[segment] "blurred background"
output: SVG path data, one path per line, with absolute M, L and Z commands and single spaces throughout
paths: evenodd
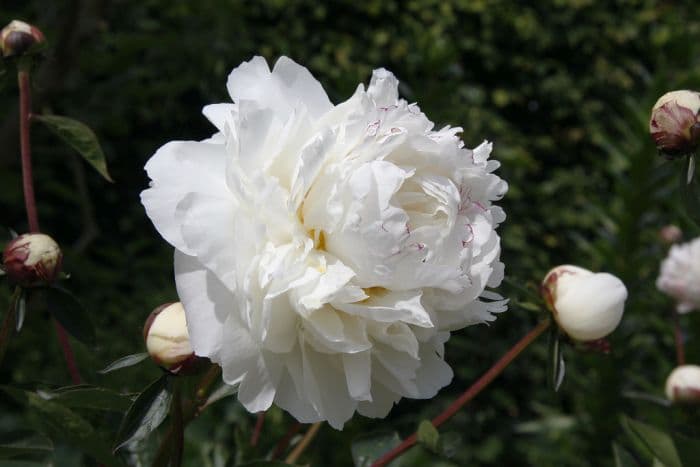
M 667 247 L 658 237 L 659 229 L 670 222 L 682 227 L 687 241 L 700 233 L 684 213 L 677 192 L 682 163 L 659 158 L 648 134 L 648 111 L 661 93 L 678 88 L 700 89 L 700 5 L 697 1 L 547 0 L 538 2 L 461 0 L 351 1 L 272 0 L 256 2 L 237 0 L 1 0 L 0 24 L 17 18 L 37 25 L 50 41 L 45 60 L 33 75 L 34 109 L 79 119 L 92 127 L 103 145 L 115 184 L 107 183 L 43 127 L 33 126 L 36 189 L 42 226 L 65 248 L 69 286 L 87 306 L 99 333 L 94 349 L 74 342 L 84 380 L 126 392 L 139 392 L 160 370 L 148 363 L 105 376 L 95 372 L 120 356 L 143 351 L 141 328 L 149 312 L 163 302 L 175 300 L 171 250 L 148 221 L 137 195 L 148 185 L 142 166 L 158 147 L 170 140 L 204 139 L 215 131 L 200 113 L 205 104 L 228 101 L 225 84 L 230 69 L 258 54 L 272 61 L 285 54 L 309 68 L 335 103 L 344 100 L 380 66 L 392 70 L 400 80 L 402 97 L 417 102 L 438 127 L 447 124 L 464 127 L 463 139 L 469 148 L 488 138 L 510 188 L 502 204 L 509 218 L 500 228 L 508 281 L 498 290 L 511 300 L 510 310 L 489 326 L 475 326 L 455 333 L 446 348 L 446 358 L 455 371 L 454 382 L 431 401 L 403 400 L 384 421 L 355 417 L 341 433 L 326 426 L 301 460 L 315 465 L 352 465 L 351 442 L 371 432 L 411 434 L 421 420 L 434 417 L 542 317 L 533 294 L 548 268 L 565 262 L 614 273 L 625 281 L 631 293 L 621 327 L 611 337 L 612 353 L 605 355 L 570 346 L 565 349 L 567 377 L 557 394 L 548 385 L 546 336 L 530 347 L 493 384 L 440 430 L 444 448 L 439 455 L 419 446 L 402 458 L 402 465 L 462 465 L 615 466 L 611 442 L 631 452 L 638 465 L 650 465 L 651 458 L 635 448 L 621 426 L 621 414 L 690 436 L 699 435 L 698 412 L 663 407 L 648 398 L 662 396 L 665 378 L 675 364 L 670 302 L 653 285 Z M 30 314 L 22 333 L 12 341 L 0 371 L 0 384 L 70 384 L 51 322 L 44 313 Z M 231 466 L 242 449 L 236 439 L 255 422 L 231 397 L 187 427 L 186 465 Z M 26 232 L 19 164 L 16 79 L 11 69 L 0 75 L 0 225 Z M 275 408 L 267 417 L 259 452 L 271 449 L 294 420 Z M 689 363 L 700 363 L 700 313 L 683 316 Z M 23 409 L 0 399 L 0 435 L 27 424 Z M 56 444 L 55 465 L 92 465 L 72 447 Z M 100 435 L 111 440 L 120 417 L 91 414 Z M 9 289 L 1 288 L 0 304 L 9 303 Z

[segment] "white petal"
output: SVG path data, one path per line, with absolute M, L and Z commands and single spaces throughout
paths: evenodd
M 198 356 L 215 357 L 221 349 L 224 323 L 228 314 L 233 311 L 235 301 L 233 296 L 213 274 L 205 269 L 203 265 L 195 258 L 175 250 L 174 265 L 177 291 L 186 313 L 191 345 Z
M 234 104 L 224 103 L 219 104 L 212 104 L 205 106 L 202 110 L 202 112 L 205 116 L 220 132 L 224 134 L 232 128 L 234 124 L 234 116 L 238 110 Z
M 196 193 L 190 193 L 178 204 L 178 212 L 180 216 L 182 225 L 182 234 L 188 250 L 194 252 L 201 263 L 209 269 L 232 291 L 236 288 L 237 269 L 236 264 L 237 242 L 241 241 L 236 232 L 237 223 L 235 206 L 235 202 L 231 196 L 225 197 L 217 197 Z
M 396 291 L 382 289 L 370 295 L 367 299 L 353 303 L 333 303 L 336 308 L 351 314 L 378 321 L 390 323 L 396 321 L 401 321 L 423 327 L 432 327 L 433 324 L 428 313 L 421 304 L 422 291 L 418 290 Z
M 176 206 L 190 193 L 199 193 L 212 196 L 228 196 L 228 189 L 221 175 L 226 169 L 226 153 L 223 145 L 184 141 L 182 142 L 171 142 L 161 147 L 147 163 L 145 168 L 151 180 L 150 188 L 141 192 L 141 200 L 157 230 L 168 242 L 185 253 L 193 254 L 193 250 L 186 245 L 181 232 L 181 221 L 176 215 Z

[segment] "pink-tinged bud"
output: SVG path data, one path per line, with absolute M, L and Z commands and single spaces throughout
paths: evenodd
M 195 356 L 190 343 L 184 308 L 180 302 L 163 304 L 155 309 L 149 316 L 144 326 L 144 337 L 148 353 L 155 363 L 172 373 L 181 374 L 189 374 L 199 370 L 205 359 Z
M 665 392 L 668 399 L 675 403 L 700 403 L 700 366 L 694 365 L 681 365 L 673 370 L 667 379 L 665 387 Z
M 34 26 L 18 20 L 13 20 L 0 31 L 0 49 L 4 57 L 20 56 L 45 43 L 45 38 L 42 32 Z
M 664 155 L 671 158 L 692 153 L 696 150 L 700 141 L 700 93 L 688 90 L 680 90 L 667 93 L 660 97 L 652 109 L 650 121 L 650 133 L 659 151 Z
M 3 268 L 8 278 L 11 282 L 24 287 L 29 287 L 45 285 L 54 282 L 61 270 L 63 255 L 57 243 L 48 235 L 38 233 L 22 234 L 9 242 L 3 252 Z
M 541 293 L 561 330 L 575 340 L 584 342 L 600 340 L 615 330 L 621 320 L 628 291 L 620 279 L 608 273 L 595 273 L 580 267 L 569 265 L 562 265 L 551 270 L 545 277 L 541 286 Z
M 678 226 L 674 225 L 667 225 L 659 230 L 659 238 L 664 244 L 670 245 L 678 242 L 682 240 L 683 234 L 682 230 Z

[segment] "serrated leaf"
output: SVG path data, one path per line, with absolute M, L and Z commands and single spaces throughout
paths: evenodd
M 116 438 L 113 450 L 114 452 L 129 443 L 143 439 L 159 426 L 167 416 L 171 400 L 171 387 L 169 375 L 165 374 L 148 386 L 135 400 L 125 415 Z
M 667 467 L 683 467 L 674 443 L 671 437 L 664 432 L 648 424 L 623 416 L 622 419 L 623 425 L 630 436 L 635 437 L 657 458 Z
M 67 144 L 74 149 L 108 181 L 113 182 L 107 168 L 105 156 L 100 145 L 97 137 L 93 131 L 86 125 L 76 120 L 61 116 L 53 115 L 35 115 L 31 118 L 46 125 L 51 131 L 62 139 Z
M 34 458 L 46 456 L 53 451 L 53 445 L 50 439 L 40 435 L 34 435 L 23 438 L 12 441 L 7 441 L 0 444 L 0 459 L 11 459 L 31 457 Z M 2 462 L 3 466 L 6 463 Z
M 438 430 L 433 425 L 429 420 L 424 420 L 420 422 L 417 431 L 417 440 L 428 448 L 433 451 L 437 451 L 440 439 Z
M 76 447 L 100 463 L 110 467 L 124 467 L 122 463 L 112 454 L 106 442 L 96 434 L 93 426 L 85 419 L 70 409 L 53 401 L 47 400 L 32 392 L 28 392 L 2 385 L 1 389 L 20 403 L 26 406 L 32 413 L 36 415 L 35 419 L 41 431 L 51 438 L 63 440 L 67 443 Z
M 623 448 L 617 443 L 613 442 L 612 444 L 613 456 L 614 457 L 615 467 L 639 467 L 639 465 L 631 454 Z
M 55 391 L 38 391 L 38 394 L 45 399 L 54 401 L 71 408 L 80 408 L 100 410 L 124 412 L 128 410 L 132 403 L 131 398 L 105 388 L 82 385 L 78 386 L 65 388 Z
M 95 339 L 95 331 L 88 313 L 79 300 L 70 292 L 58 286 L 52 286 L 44 290 L 47 300 L 49 311 L 52 315 L 65 329 L 71 336 L 84 343 L 89 345 L 93 343 Z
M 15 302 L 15 317 L 16 323 L 15 327 L 17 332 L 21 331 L 25 319 L 27 308 L 27 292 L 25 289 L 21 289 L 21 291 Z
M 98 372 L 101 374 L 106 374 L 113 371 L 124 368 L 132 366 L 137 364 L 148 358 L 148 353 L 144 352 L 130 355 L 121 358 L 113 362 L 103 369 Z
M 400 444 L 401 440 L 399 436 L 396 432 L 385 432 L 381 433 L 372 433 L 359 437 L 352 442 L 351 450 L 353 461 L 355 467 L 370 467 L 372 463 L 393 448 Z M 400 458 L 388 464 L 393 467 L 400 465 Z

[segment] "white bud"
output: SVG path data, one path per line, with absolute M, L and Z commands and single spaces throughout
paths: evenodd
M 18 236 L 7 244 L 3 252 L 3 269 L 11 281 L 25 287 L 29 287 L 48 284 L 56 280 L 61 269 L 63 256 L 58 244 L 49 236 L 41 233 L 31 233 Z
M 700 93 L 688 90 L 680 90 L 667 93 L 660 97 L 652 109 L 649 126 L 650 133 L 659 151 L 669 157 L 681 156 L 693 152 L 697 147 L 700 137 Z
M 677 312 L 686 313 L 692 310 L 700 308 L 700 263 L 700 236 L 687 243 L 673 245 L 666 258 L 662 261 L 659 275 L 656 282 L 657 288 L 675 299 L 677 304 Z
M 562 265 L 551 270 L 545 277 L 542 283 L 542 293 L 560 328 L 573 339 L 581 341 L 590 341 L 601 339 L 614 331 L 620 322 L 623 314 L 625 301 L 627 297 L 627 289 L 620 279 L 608 273 L 595 273 L 579 267 L 570 265 Z
M 700 402 L 700 366 L 696 365 L 681 365 L 673 370 L 668 377 L 666 381 L 665 390 L 667 398 L 673 402 Z
M 178 372 L 184 364 L 195 358 L 190 342 L 187 327 L 184 308 L 180 302 L 159 306 L 150 315 L 144 327 L 144 336 L 148 353 L 157 364 L 173 372 Z

